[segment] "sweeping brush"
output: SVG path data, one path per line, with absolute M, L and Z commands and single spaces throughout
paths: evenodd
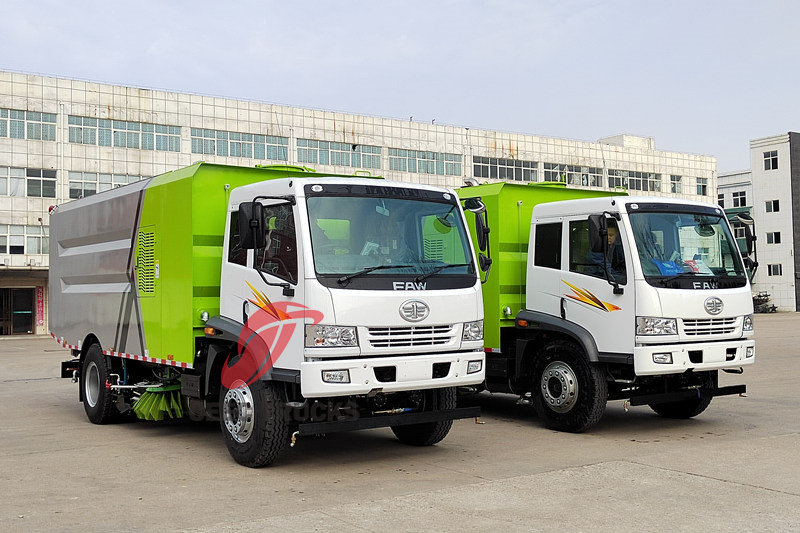
M 165 415 L 171 418 L 179 418 L 183 417 L 183 411 L 180 394 L 180 384 L 147 388 L 133 405 L 133 410 L 138 418 L 145 420 L 158 421 L 163 420 Z

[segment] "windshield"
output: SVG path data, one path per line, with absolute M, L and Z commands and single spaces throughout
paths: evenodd
M 395 281 L 427 284 L 417 288 L 441 288 L 426 285 L 438 278 L 463 278 L 459 286 L 471 286 L 475 281 L 475 269 L 458 203 L 403 198 L 335 196 L 318 195 L 307 198 L 315 270 L 320 280 L 327 279 L 326 285 L 353 288 L 387 288 L 387 277 Z
M 723 288 L 744 286 L 746 282 L 741 259 L 736 248 L 726 220 L 722 216 L 708 212 L 634 212 L 629 216 L 640 261 L 645 278 L 652 285 L 674 288 Z

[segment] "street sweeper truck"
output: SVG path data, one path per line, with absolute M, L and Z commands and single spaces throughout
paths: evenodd
M 303 167 L 239 167 L 199 163 L 185 168 L 57 206 L 51 214 L 50 299 L 51 335 L 72 351 L 73 359 L 62 363 L 62 375 L 79 382 L 79 395 L 90 422 L 104 424 L 125 416 L 151 420 L 183 417 L 218 420 L 229 452 L 236 461 L 251 468 L 269 464 L 299 436 L 389 426 L 402 443 L 431 446 L 445 437 L 455 419 L 478 416 L 478 408 L 456 408 L 456 387 L 484 382 L 483 321 L 480 281 L 460 202 L 455 191 L 365 177 L 322 175 Z
M 546 426 L 575 433 L 589 429 L 601 419 L 608 400 L 624 399 L 627 405 L 648 405 L 663 417 L 690 418 L 705 410 L 714 396 L 745 393 L 745 385 L 719 386 L 718 371 L 737 373 L 755 361 L 752 297 L 746 269 L 754 264 L 749 257 L 755 241 L 747 224 L 741 255 L 724 212 L 718 206 L 676 199 L 628 197 L 617 192 L 567 188 L 562 184 L 531 184 L 494 183 L 460 188 L 461 199 L 481 199 L 487 210 L 471 226 L 481 265 L 491 266 L 483 291 L 485 319 L 486 387 L 489 391 L 518 394 L 522 404 L 532 403 Z

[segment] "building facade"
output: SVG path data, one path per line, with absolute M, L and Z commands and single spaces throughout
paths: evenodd
M 626 188 L 631 193 L 688 198 L 713 203 L 716 186 L 716 161 L 714 157 L 656 150 L 653 138 L 621 135 L 588 142 L 301 108 L 256 102 L 0 71 L 0 306 L 0 334 L 47 333 L 47 275 L 49 244 L 49 207 L 201 161 L 236 165 L 277 164 L 302 165 L 329 172 L 373 174 L 396 180 L 450 187 L 461 186 L 465 178 L 527 182 L 562 181 L 568 185 L 604 189 Z
M 750 144 L 751 169 L 746 171 L 720 173 L 718 179 L 718 201 L 730 215 L 738 209 L 748 210 L 755 222 L 759 266 L 753 281 L 753 292 L 767 292 L 772 299 L 771 303 L 783 311 L 800 311 L 800 295 L 796 281 L 800 272 L 800 260 L 797 253 L 800 240 L 800 229 L 795 221 L 800 220 L 800 147 L 800 133 L 790 133 L 752 140 Z

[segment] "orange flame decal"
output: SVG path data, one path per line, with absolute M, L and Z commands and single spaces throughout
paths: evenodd
M 608 302 L 603 302 L 588 290 L 579 288 L 563 280 L 562 281 L 570 287 L 575 294 L 566 294 L 565 296 L 575 300 L 589 305 L 607 312 L 613 312 L 611 311 L 621 310 L 621 308 Z
M 250 288 L 254 296 L 255 300 L 251 299 L 247 300 L 260 308 L 278 320 L 281 321 L 291 318 L 289 314 L 275 307 L 267 296 L 263 292 L 259 291 L 248 282 L 246 282 Z

